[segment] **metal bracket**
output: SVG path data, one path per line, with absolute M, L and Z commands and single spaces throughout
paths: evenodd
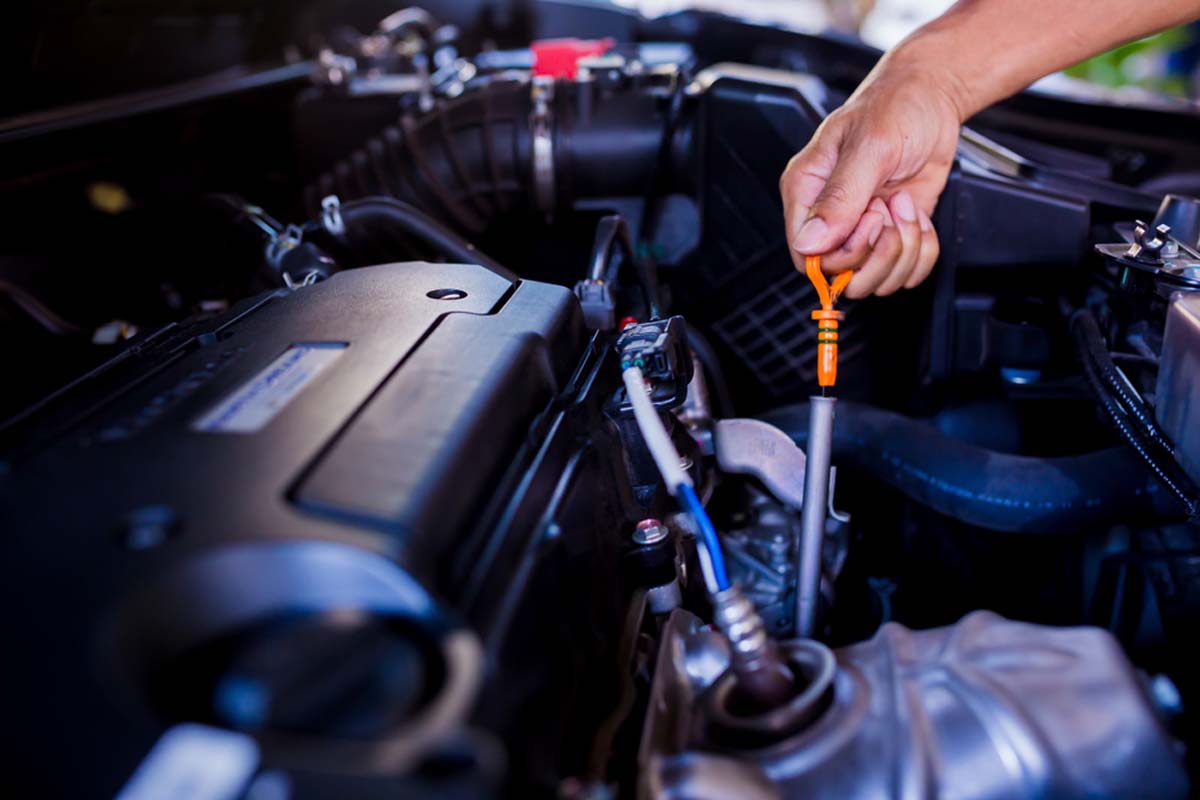
M 805 454 L 786 433 L 772 425 L 756 419 L 725 419 L 717 422 L 714 429 L 714 445 L 718 466 L 726 472 L 748 474 L 758 478 L 774 496 L 793 509 L 799 509 L 803 506 L 806 459 Z

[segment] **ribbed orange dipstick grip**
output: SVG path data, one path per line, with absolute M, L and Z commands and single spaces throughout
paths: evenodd
M 817 346 L 818 368 L 818 379 L 820 387 L 831 387 L 835 385 L 837 376 L 838 341 L 838 325 L 845 315 L 833 308 L 839 297 L 851 280 L 853 273 L 849 271 L 839 274 L 830 286 L 821 270 L 821 256 L 806 256 L 806 272 L 818 295 L 821 307 L 812 312 L 812 319 L 818 322 Z

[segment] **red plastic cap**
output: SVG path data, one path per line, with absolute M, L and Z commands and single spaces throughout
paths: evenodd
M 586 40 L 575 38 L 538 40 L 530 46 L 533 57 L 533 75 L 538 76 L 547 76 L 555 78 L 576 79 L 579 59 L 603 55 L 615 45 L 615 40 L 608 38 L 597 40 Z

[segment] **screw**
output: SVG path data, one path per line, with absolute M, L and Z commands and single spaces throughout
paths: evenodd
M 633 536 L 634 543 L 641 545 L 652 545 L 664 541 L 669 535 L 669 530 L 665 524 L 655 518 L 648 518 L 639 522 Z

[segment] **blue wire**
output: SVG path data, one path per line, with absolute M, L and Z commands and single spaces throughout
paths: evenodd
M 726 570 L 725 562 L 716 530 L 712 522 L 692 486 L 682 483 L 677 489 L 678 495 L 686 509 L 693 517 L 701 532 L 704 545 L 708 552 L 712 563 L 714 576 L 719 590 L 724 592 L 730 585 Z

